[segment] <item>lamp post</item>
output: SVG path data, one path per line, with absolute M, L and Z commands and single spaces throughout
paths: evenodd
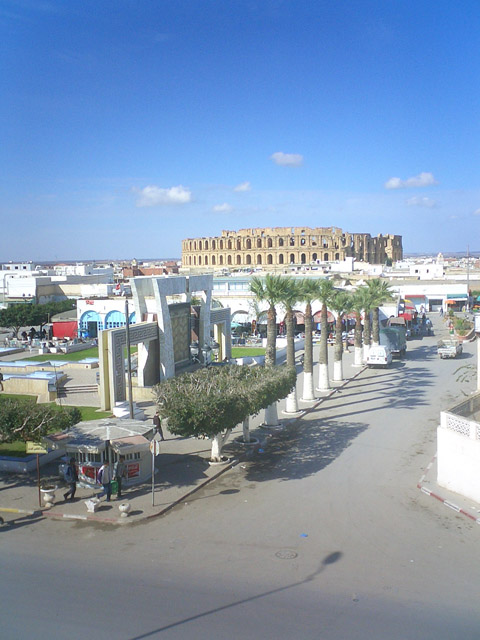
M 126 336 L 127 362 L 127 370 L 129 397 L 129 409 L 130 419 L 134 418 L 133 396 L 132 391 L 132 376 L 131 363 L 130 342 L 129 319 L 128 299 L 125 300 Z
M 474 327 L 476 335 L 477 349 L 477 391 L 480 391 L 480 314 L 475 314 L 474 319 Z

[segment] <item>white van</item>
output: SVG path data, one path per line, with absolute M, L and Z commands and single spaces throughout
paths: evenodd
M 390 350 L 387 346 L 377 345 L 379 346 L 371 346 L 369 350 L 366 362 L 368 366 L 378 366 L 387 367 L 392 361 L 392 354 Z

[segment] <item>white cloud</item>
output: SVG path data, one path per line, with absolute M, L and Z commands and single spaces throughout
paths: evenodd
M 397 177 L 393 177 L 388 180 L 387 181 L 384 186 L 388 189 L 394 189 L 429 186 L 431 185 L 438 184 L 434 177 L 432 173 L 422 172 L 416 176 L 403 180 Z
M 140 190 L 136 190 L 139 195 L 136 205 L 139 207 L 148 207 L 162 205 L 179 204 L 183 204 L 191 202 L 192 198 L 191 190 L 180 185 L 168 188 L 163 188 L 153 185 L 149 185 Z
M 407 199 L 406 204 L 409 206 L 416 206 L 429 208 L 433 208 L 437 206 L 437 202 L 431 198 L 415 196 L 411 198 Z
M 475 215 L 480 215 L 480 209 L 476 209 L 473 213 Z
M 278 165 L 283 166 L 290 166 L 295 167 L 303 165 L 303 156 L 300 154 L 292 154 L 281 152 L 274 152 L 269 158 Z
M 212 208 L 214 212 L 221 212 L 226 213 L 230 212 L 234 209 L 233 208 L 230 204 L 226 203 L 222 203 L 224 204 L 216 205 Z
M 245 182 L 238 184 L 240 185 L 235 186 L 233 190 L 236 192 L 243 192 L 250 191 L 251 189 L 251 187 L 250 182 L 246 181 Z

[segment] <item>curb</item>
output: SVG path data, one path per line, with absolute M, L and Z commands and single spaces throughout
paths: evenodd
M 435 499 L 454 511 L 463 515 L 480 525 L 480 517 L 477 517 L 471 514 L 462 508 L 461 508 L 450 501 L 435 493 L 425 486 L 423 484 L 429 471 L 430 471 L 433 465 L 436 458 L 436 453 L 431 461 L 427 466 L 425 472 L 421 477 L 417 484 L 417 488 L 426 495 Z
M 134 525 L 140 522 L 152 519 L 163 515 L 185 500 L 190 496 L 207 485 L 214 480 L 239 463 L 239 459 L 234 458 L 223 466 L 220 470 L 165 507 L 155 513 L 144 516 L 136 519 L 122 518 L 104 518 L 92 515 L 67 514 L 45 509 L 35 511 L 18 509 L 0 508 L 0 511 L 15 513 L 21 513 L 31 515 L 42 515 L 53 520 L 70 520 L 87 521 L 99 523 L 119 525 Z
M 26 510 L 0 507 L 0 511 L 30 515 L 42 515 L 53 520 L 71 520 L 95 522 L 100 524 L 127 525 L 134 525 L 166 514 L 175 507 L 238 464 L 240 461 L 241 455 L 226 463 L 222 468 L 205 480 L 191 489 L 186 493 L 155 513 L 140 517 L 134 520 L 129 518 L 103 518 L 89 514 L 81 515 L 60 513 L 57 511 L 51 511 L 47 509 L 33 510 Z M 285 420 L 284 425 L 296 424 L 303 416 L 313 411 L 326 400 L 343 388 L 350 382 L 359 376 L 368 367 L 364 366 L 354 375 L 345 380 L 337 387 L 331 389 L 329 393 L 315 401 L 315 403 L 309 407 L 301 410 L 289 419 Z

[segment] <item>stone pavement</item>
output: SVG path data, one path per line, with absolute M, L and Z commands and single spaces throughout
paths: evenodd
M 71 519 L 106 525 L 132 524 L 163 515 L 177 505 L 187 502 L 191 495 L 236 465 L 260 457 L 268 445 L 268 440 L 275 437 L 275 430 L 262 428 L 263 412 L 250 421 L 251 436 L 257 443 L 247 447 L 235 441 L 242 435 L 241 424 L 236 427 L 223 451 L 229 460 L 226 464 L 210 465 L 208 461 L 210 454 L 210 441 L 193 438 L 182 438 L 165 432 L 166 441 L 161 443 L 161 454 L 155 458 L 156 469 L 154 491 L 151 482 L 125 489 L 121 500 L 113 496 L 110 504 L 103 499 L 96 513 L 88 513 L 85 501 L 100 492 L 78 488 L 75 501 L 64 502 L 63 494 L 66 490 L 64 483 L 58 477 L 58 459 L 41 469 L 41 477 L 52 480 L 58 484 L 54 506 L 49 509 L 39 506 L 36 474 L 22 475 L 0 474 L 0 515 L 6 522 L 26 518 L 46 518 L 61 520 Z M 435 459 L 424 469 L 419 469 L 419 480 L 417 486 L 426 496 L 430 496 L 480 524 L 480 506 L 465 498 L 439 487 L 436 483 Z M 353 367 L 353 347 L 344 355 L 344 383 L 332 383 L 331 392 L 320 394 L 316 402 L 307 403 L 300 400 L 303 387 L 303 374 L 299 372 L 297 383 L 300 413 L 287 415 L 283 412 L 285 401 L 278 402 L 278 416 L 283 425 L 299 420 L 307 412 L 319 412 L 319 420 L 322 406 L 337 390 L 362 373 L 364 369 Z M 130 515 L 125 518 L 120 517 L 118 505 L 127 501 L 131 506 Z M 142 407 L 150 420 L 154 412 L 154 405 L 142 403 Z M 438 333 L 431 339 L 434 345 L 443 329 L 437 323 Z M 329 352 L 329 366 L 333 368 L 333 348 Z M 409 343 L 409 349 L 415 347 L 415 340 Z M 315 380 L 318 381 L 318 371 L 314 370 Z
M 75 501 L 64 501 L 63 496 L 67 489 L 58 472 L 59 459 L 41 468 L 40 478 L 58 485 L 53 508 L 39 507 L 39 501 L 36 472 L 28 475 L 0 474 L 0 515 L 6 521 L 23 517 L 46 517 L 54 519 L 74 519 L 116 525 L 136 522 L 165 514 L 176 505 L 187 501 L 190 495 L 243 461 L 262 455 L 270 437 L 274 437 L 275 430 L 261 427 L 264 411 L 250 420 L 251 437 L 255 444 L 246 446 L 236 441 L 242 434 L 242 426 L 238 425 L 232 432 L 222 452 L 229 458 L 226 464 L 209 464 L 210 440 L 177 437 L 164 430 L 165 441 L 161 443 L 161 454 L 155 458 L 155 483 L 153 493 L 151 481 L 123 490 L 122 500 L 113 495 L 110 504 L 103 497 L 96 513 L 88 513 L 85 501 L 99 494 L 99 490 L 77 488 Z M 344 364 L 345 381 L 341 383 L 332 383 L 331 392 L 321 394 L 317 402 L 304 402 L 300 400 L 303 388 L 303 375 L 299 364 L 298 369 L 297 393 L 299 400 L 299 414 L 284 414 L 285 400 L 278 402 L 278 417 L 282 425 L 298 420 L 307 411 L 316 411 L 323 402 L 351 379 L 359 374 L 364 369 L 353 367 L 353 348 L 349 353 L 345 353 Z M 145 412 L 149 421 L 152 417 L 155 409 L 153 403 L 137 403 Z M 120 516 L 118 505 L 127 501 L 131 506 L 130 514 L 125 519 Z M 328 353 L 333 361 L 333 348 Z M 316 382 L 319 373 L 314 371 Z

